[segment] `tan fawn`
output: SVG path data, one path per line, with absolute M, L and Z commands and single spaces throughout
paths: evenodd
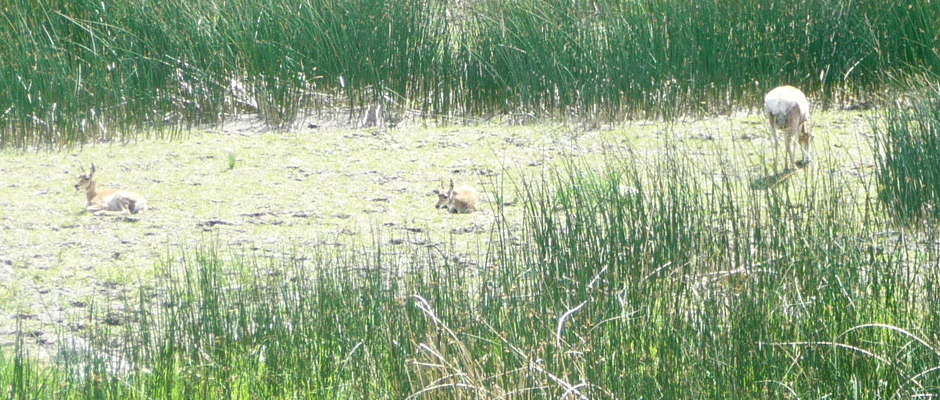
M 97 183 L 94 177 L 96 169 L 95 165 L 91 164 L 90 171 L 86 173 L 83 167 L 78 182 L 75 186 L 76 190 L 85 190 L 87 198 L 87 202 L 86 211 L 92 213 L 96 216 L 110 216 L 132 214 L 136 214 L 147 209 L 147 202 L 142 196 L 125 190 L 117 189 L 112 189 L 100 191 L 97 188 Z
M 779 149 L 779 139 L 777 135 L 777 128 L 785 131 L 784 135 L 788 163 L 788 168 L 795 164 L 794 157 L 795 146 L 791 146 L 792 139 L 797 138 L 802 150 L 802 162 L 804 166 L 811 162 L 810 143 L 813 137 L 811 133 L 812 126 L 809 120 L 809 104 L 803 92 L 792 86 L 780 86 L 767 93 L 764 98 L 766 114 L 769 121 L 774 142 L 774 167 L 776 171 Z
M 470 213 L 475 211 L 478 203 L 478 199 L 476 191 L 471 187 L 465 185 L 455 188 L 452 179 L 449 188 L 446 192 L 435 191 L 439 198 L 436 208 L 439 209 L 444 208 L 453 213 Z

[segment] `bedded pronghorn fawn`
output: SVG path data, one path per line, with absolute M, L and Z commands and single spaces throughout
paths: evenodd
M 86 191 L 87 201 L 86 211 L 92 213 L 96 216 L 110 216 L 132 214 L 136 214 L 147 209 L 147 202 L 142 196 L 125 190 L 116 189 L 112 189 L 100 191 L 97 188 L 97 182 L 94 178 L 96 167 L 92 163 L 90 170 L 86 173 L 83 167 L 78 182 L 75 186 L 76 190 L 84 189 Z
M 440 197 L 435 207 L 439 209 L 444 208 L 453 213 L 470 213 L 476 211 L 478 200 L 477 193 L 472 187 L 464 185 L 456 188 L 454 186 L 453 180 L 451 180 L 450 187 L 445 193 L 438 190 L 433 191 Z
M 802 166 L 807 166 L 811 162 L 810 143 L 813 137 L 811 133 L 812 126 L 809 120 L 809 104 L 803 92 L 792 86 L 780 86 L 767 93 L 764 99 L 766 113 L 769 121 L 774 142 L 774 167 L 776 171 L 779 149 L 779 139 L 777 135 L 777 129 L 784 130 L 785 143 L 787 155 L 788 168 L 793 165 L 801 166 L 799 163 L 795 163 L 794 148 L 791 143 L 795 136 L 802 149 Z

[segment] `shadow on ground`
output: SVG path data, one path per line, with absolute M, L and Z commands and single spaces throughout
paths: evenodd
M 793 168 L 788 168 L 782 172 L 758 178 L 750 183 L 750 189 L 755 190 L 768 190 L 788 180 L 798 170 Z

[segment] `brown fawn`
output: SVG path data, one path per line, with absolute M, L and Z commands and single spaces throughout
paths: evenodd
M 452 213 L 470 213 L 475 211 L 478 203 L 478 199 L 476 191 L 471 187 L 465 185 L 455 188 L 453 180 L 451 180 L 450 187 L 445 193 L 437 190 L 433 191 L 440 197 L 436 206 L 437 209 L 445 208 Z
M 135 214 L 148 209 L 146 199 L 135 193 L 129 191 L 118 189 L 111 189 L 100 191 L 97 188 L 97 183 L 94 177 L 96 169 L 95 165 L 91 164 L 90 171 L 86 173 L 83 167 L 78 182 L 75 186 L 76 190 L 85 190 L 87 198 L 87 202 L 86 211 L 92 213 L 96 216 L 110 216 L 131 214 Z

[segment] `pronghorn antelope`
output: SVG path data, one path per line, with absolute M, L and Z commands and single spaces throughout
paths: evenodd
M 791 147 L 792 139 L 796 137 L 802 149 L 802 161 L 804 166 L 811 162 L 810 143 L 813 137 L 811 133 L 812 126 L 809 120 L 809 104 L 803 92 L 792 86 L 780 86 L 767 93 L 764 99 L 766 112 L 771 128 L 771 133 L 774 139 L 774 166 L 776 170 L 779 150 L 779 139 L 777 135 L 777 129 L 785 130 L 785 143 L 788 160 L 788 167 L 794 165 L 794 157 L 795 146 Z
M 91 164 L 90 170 L 86 173 L 83 167 L 78 182 L 75 186 L 76 190 L 84 189 L 87 197 L 87 205 L 85 210 L 97 216 L 109 216 L 129 214 L 136 214 L 147 209 L 147 202 L 142 196 L 125 190 L 113 189 L 98 191 L 97 187 L 97 183 L 93 176 L 96 170 L 95 164 Z
M 454 188 L 453 180 L 451 180 L 449 189 L 445 192 L 434 190 L 439 198 L 436 208 L 440 209 L 445 208 L 452 213 L 470 213 L 476 211 L 478 200 L 476 191 L 472 188 L 466 185 Z

